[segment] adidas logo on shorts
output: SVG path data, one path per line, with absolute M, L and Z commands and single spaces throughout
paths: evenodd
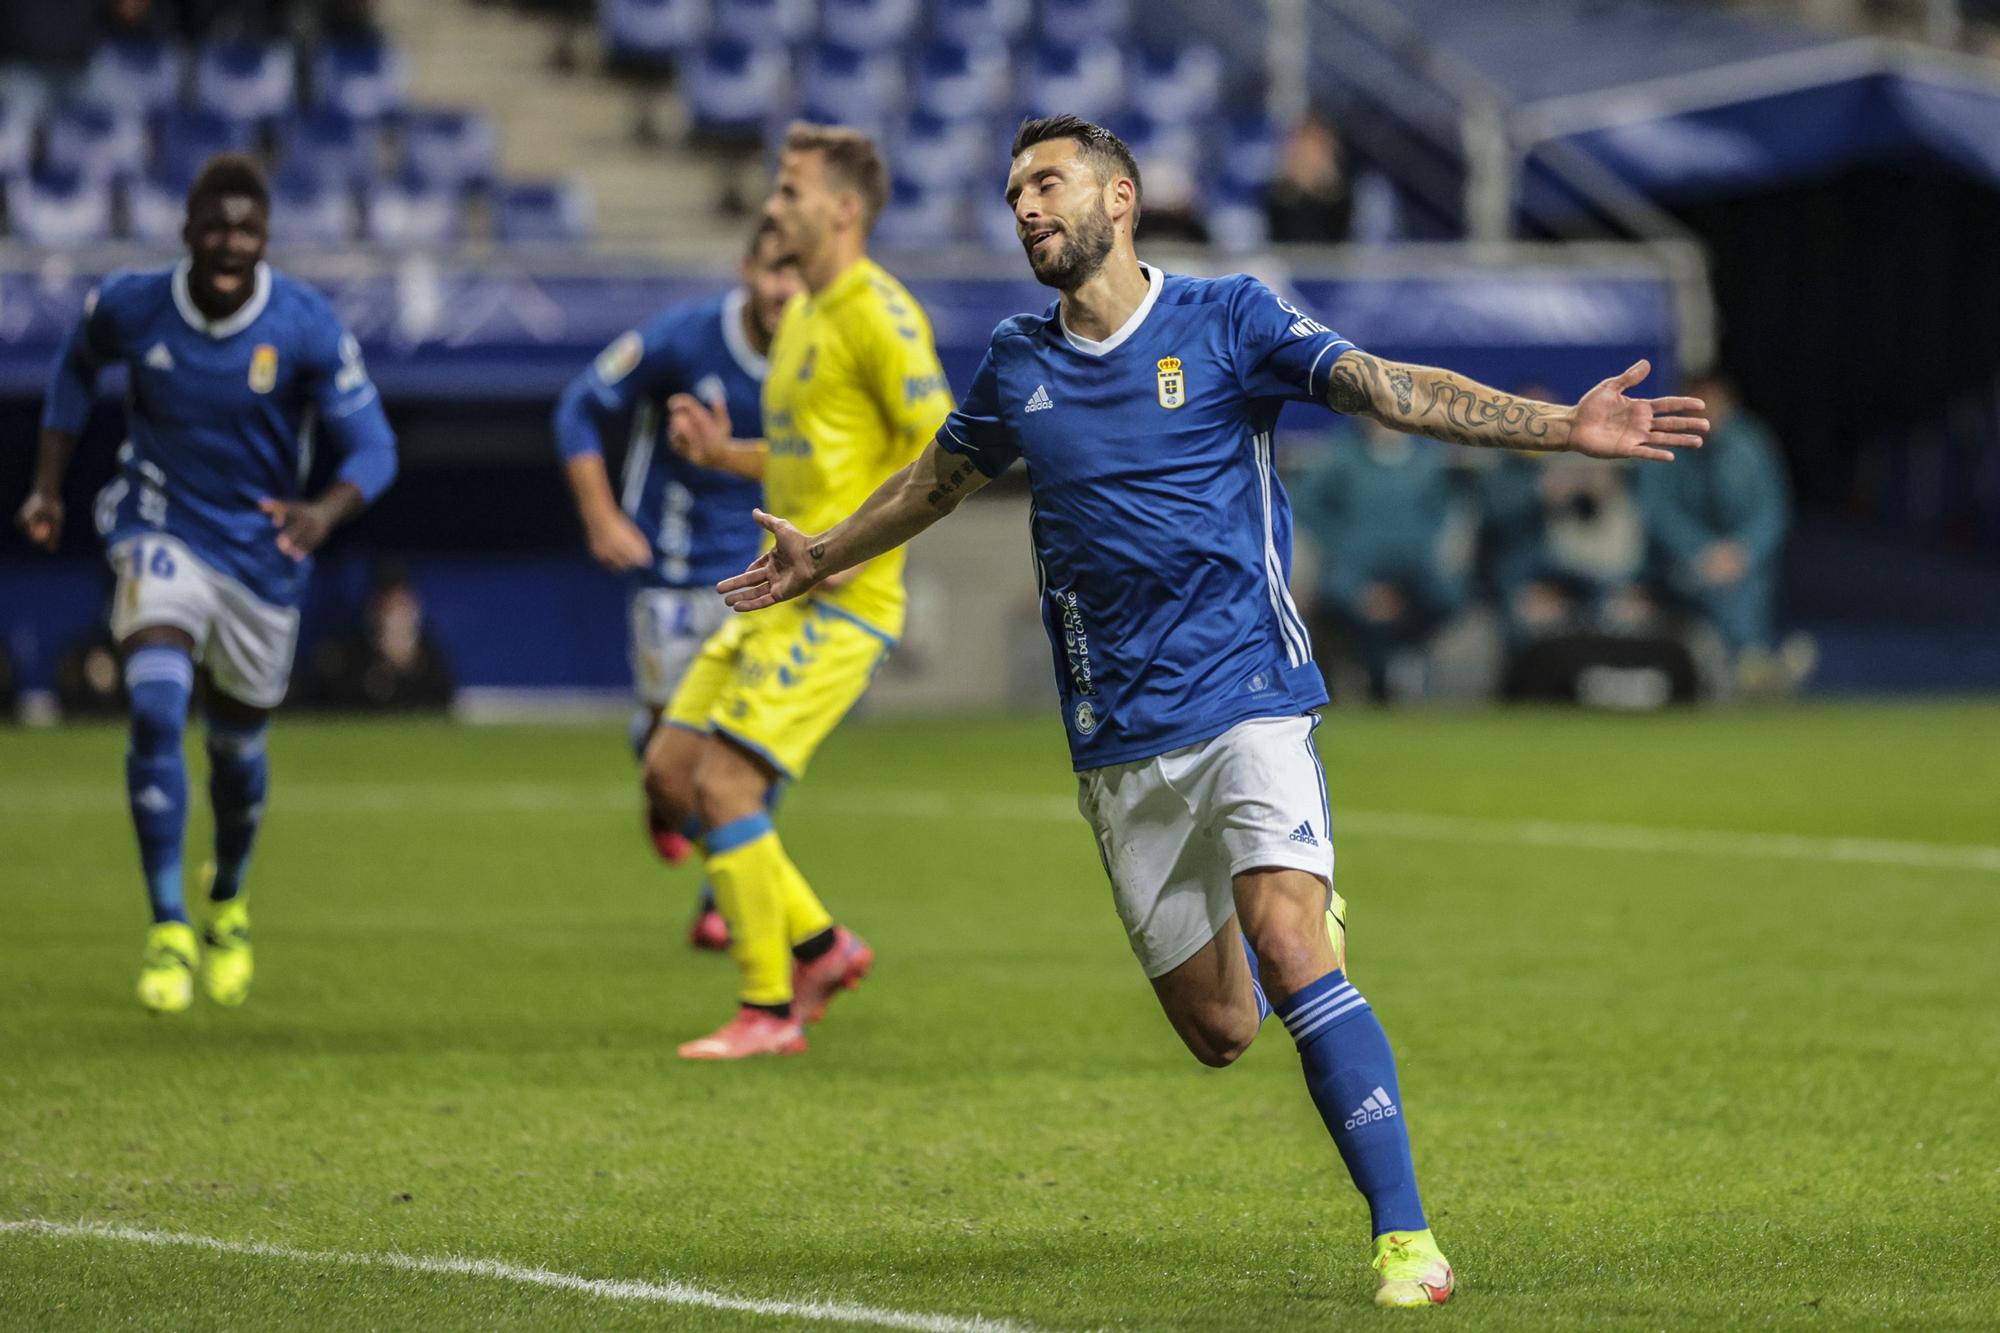
M 1352 1130 L 1362 1125 L 1396 1117 L 1399 1111 L 1384 1089 L 1378 1086 L 1350 1116 L 1344 1123 L 1344 1129 Z
M 1318 846 L 1318 841 L 1308 821 L 1303 823 L 1290 834 L 1290 840 L 1310 846 Z

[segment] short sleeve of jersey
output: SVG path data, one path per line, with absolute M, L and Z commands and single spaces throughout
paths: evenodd
M 97 371 L 119 356 L 114 311 L 128 290 L 126 274 L 112 275 L 87 295 L 83 314 L 69 334 L 56 361 L 44 407 L 42 425 L 75 433 L 82 431 L 92 408 Z
M 949 385 L 937 355 L 928 321 L 909 297 L 884 295 L 880 304 L 871 309 L 863 335 L 869 352 L 859 359 L 869 389 L 892 429 L 891 455 L 906 460 L 931 439 L 954 405 Z
M 966 457 L 988 478 L 996 477 L 1007 470 L 1020 455 L 1018 443 L 1000 419 L 996 357 L 997 339 L 983 357 L 967 394 L 958 407 L 945 418 L 937 433 L 937 443 L 946 451 Z
M 1231 299 L 1231 330 L 1238 376 L 1245 393 L 1251 398 L 1276 398 L 1315 402 L 1324 400 L 1332 365 L 1354 345 L 1278 296 L 1261 281 L 1243 277 Z
M 358 340 L 342 326 L 330 307 L 322 307 L 310 318 L 305 331 L 307 364 L 313 373 L 312 399 L 323 420 L 341 421 L 377 401 L 379 396 L 366 368 Z
M 600 410 L 618 415 L 631 409 L 636 402 L 684 379 L 680 348 L 684 322 L 671 316 L 656 319 L 641 329 L 625 332 L 602 350 L 583 377 L 588 392 Z

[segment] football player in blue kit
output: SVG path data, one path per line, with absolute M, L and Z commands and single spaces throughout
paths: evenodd
M 608 570 L 630 576 L 630 657 L 639 711 L 632 738 L 641 761 L 677 686 L 704 642 L 729 615 L 713 584 L 754 558 L 763 541 L 752 515 L 763 494 L 756 469 L 742 465 L 740 452 L 722 451 L 700 464 L 682 455 L 668 435 L 667 401 L 683 394 L 726 406 L 727 416 L 748 439 L 762 437 L 760 400 L 772 339 L 787 302 L 802 290 L 798 267 L 769 221 L 756 228 L 739 267 L 739 285 L 721 296 L 674 306 L 613 341 L 563 393 L 553 416 L 555 441 L 592 556 Z M 725 949 L 730 933 L 706 885 L 689 937 L 695 948 Z M 663 826 L 648 812 L 653 847 L 671 865 L 684 861 L 692 850 L 687 831 Z M 606 444 L 621 435 L 628 441 L 618 491 L 613 491 L 604 458 Z
M 266 720 L 286 693 L 312 555 L 336 528 L 382 494 L 396 473 L 395 440 L 356 344 L 322 296 L 264 262 L 270 200 L 260 168 L 248 157 L 224 154 L 207 163 L 189 192 L 184 233 L 188 256 L 174 267 L 110 276 L 92 293 L 55 366 L 44 410 L 34 480 L 17 522 L 32 542 L 54 551 L 63 525 L 62 479 L 93 404 L 98 373 L 115 362 L 129 368 L 128 439 L 119 452 L 116 477 L 98 498 L 96 519 L 118 578 L 110 625 L 120 645 L 131 714 L 125 780 L 152 912 L 138 988 L 140 1003 L 158 1014 L 188 1009 L 197 972 L 212 1001 L 235 1006 L 247 999 L 253 974 L 244 880 L 267 795 Z M 182 737 L 198 664 L 209 678 L 206 736 L 216 843 L 199 944 L 184 900 L 182 847 L 189 796 Z M 339 458 L 331 482 L 316 496 L 303 494 L 320 434 Z
M 1083 813 L 1092 825 L 1130 943 L 1180 1038 L 1205 1065 L 1230 1065 L 1276 1011 L 1297 1046 L 1308 1091 L 1370 1212 L 1377 1304 L 1419 1308 L 1448 1301 L 1455 1283 L 1419 1197 L 1396 1066 L 1381 1023 L 1345 973 L 1345 911 L 1334 885 L 1327 785 L 1311 738 L 1326 694 L 1288 586 L 1292 520 L 1272 462 L 1272 432 L 1284 401 L 1316 402 L 1414 434 L 1471 445 L 1669 462 L 1707 429 L 1699 399 L 1626 397 L 1649 370 L 1642 361 L 1565 407 L 1503 394 L 1447 370 L 1386 361 L 1364 352 L 1246 275 L 1210 280 L 1169 275 L 1138 260 L 1132 243 L 1142 201 L 1138 169 L 1124 143 L 1100 127 L 1067 115 L 1025 123 L 1014 141 L 1006 194 L 1034 275 L 1061 295 L 1045 312 L 1002 322 L 966 396 L 922 455 L 847 518 L 814 535 L 760 512 L 776 545 L 720 590 L 738 612 L 770 606 L 914 537 L 1019 459 L 1027 469 L 1040 589 Z

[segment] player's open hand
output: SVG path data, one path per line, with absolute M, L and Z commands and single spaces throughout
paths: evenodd
M 709 404 L 693 394 L 677 393 L 667 399 L 669 443 L 676 453 L 699 466 L 714 466 L 714 460 L 730 445 L 732 430 L 726 404 L 722 399 Z
M 303 561 L 324 543 L 336 522 L 323 506 L 311 501 L 293 501 L 265 498 L 259 502 L 258 508 L 269 516 L 276 533 L 276 543 L 282 552 L 296 561 Z
M 653 560 L 652 546 L 638 527 L 621 512 L 613 512 L 589 524 L 586 535 L 591 556 L 602 566 L 614 573 L 647 567 Z
M 64 507 L 59 496 L 38 491 L 31 491 L 17 513 L 16 524 L 31 543 L 51 552 L 58 548 L 64 516 Z
M 738 612 L 755 611 L 798 597 L 820 582 L 814 571 L 816 562 L 810 548 L 811 540 L 791 523 L 757 509 L 752 511 L 757 522 L 774 536 L 774 545 L 749 566 L 745 572 L 716 584 L 726 604 Z
M 1624 391 L 1643 381 L 1650 372 L 1650 363 L 1642 359 L 1622 374 L 1598 383 L 1575 406 L 1569 446 L 1572 450 L 1595 458 L 1673 461 L 1673 448 L 1700 448 L 1703 435 L 1709 428 L 1703 400 L 1689 397 L 1649 399 L 1627 398 Z

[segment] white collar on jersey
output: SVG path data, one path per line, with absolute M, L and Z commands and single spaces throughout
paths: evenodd
M 1101 357 L 1112 351 L 1129 339 L 1147 318 L 1162 290 L 1164 279 L 1163 271 L 1141 263 L 1140 267 L 1147 273 L 1149 282 L 1148 291 L 1132 314 L 1121 327 L 1100 342 L 1081 337 L 1069 329 L 1058 307 L 1058 321 L 1065 339 L 1077 350 L 1087 355 Z
M 769 368 L 768 358 L 758 353 L 750 342 L 744 323 L 744 314 L 748 299 L 747 290 L 741 286 L 733 289 L 725 296 L 721 310 L 724 343 L 733 358 L 745 373 L 760 383 L 767 377 Z
M 174 302 L 185 322 L 195 330 L 217 339 L 227 338 L 245 329 L 260 316 L 268 302 L 272 284 L 270 269 L 267 263 L 260 261 L 255 268 L 253 292 L 244 305 L 231 315 L 220 321 L 210 321 L 193 302 L 189 286 L 191 261 L 184 259 L 174 268 L 171 285 Z

